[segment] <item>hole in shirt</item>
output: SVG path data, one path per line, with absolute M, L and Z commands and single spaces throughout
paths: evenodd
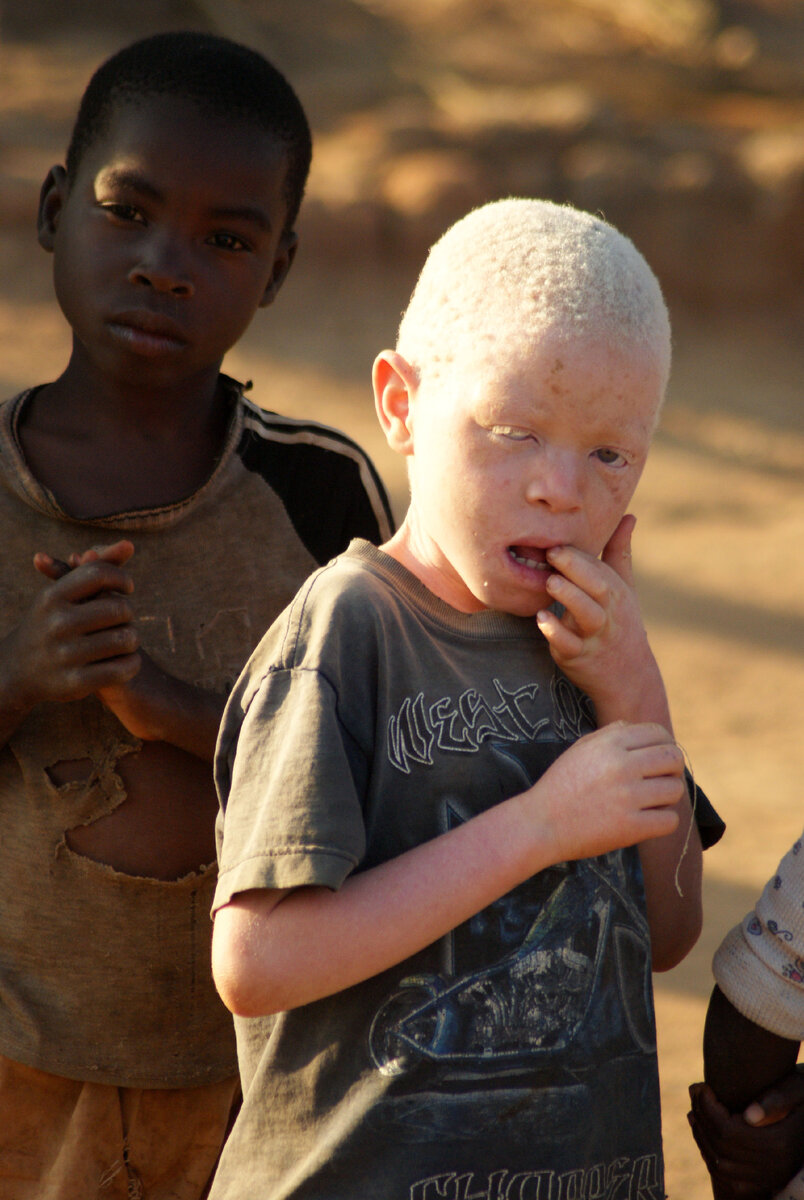
M 82 759 L 63 760 L 51 765 L 45 769 L 48 777 L 53 784 L 58 787 L 87 780 L 91 775 L 93 768 L 93 761 L 89 758 L 80 758 Z
M 79 855 L 109 866 L 120 873 L 166 881 L 174 880 L 203 869 L 215 860 L 214 826 L 218 806 L 210 764 L 165 743 L 151 742 L 117 762 L 117 773 L 125 788 L 112 810 L 89 823 L 66 830 L 66 845 Z

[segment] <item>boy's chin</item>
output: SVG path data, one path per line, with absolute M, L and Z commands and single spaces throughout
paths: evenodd
M 484 590 L 482 594 L 477 596 L 480 606 L 484 609 L 522 618 L 535 618 L 539 612 L 547 608 L 554 602 L 546 591 L 524 593 L 500 590 L 496 595 L 493 591 Z

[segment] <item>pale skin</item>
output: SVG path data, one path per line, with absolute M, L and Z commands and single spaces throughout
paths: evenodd
M 642 624 L 634 585 L 630 546 L 635 519 L 629 515 L 623 518 L 598 561 L 569 546 L 548 553 L 549 562 L 561 573 L 549 576 L 547 591 L 566 608 L 562 620 L 549 610 L 540 611 L 536 620 L 549 643 L 553 659 L 564 673 L 593 698 L 600 727 L 619 720 L 656 722 L 672 735 L 672 723 L 664 685 Z M 663 839 L 640 843 L 655 970 L 671 969 L 686 955 L 700 933 L 702 857 L 698 833 L 690 827 L 694 817 L 686 795 L 678 807 L 677 830 Z M 632 686 L 623 686 L 624 680 L 633 680 Z
M 347 880 L 337 893 L 319 887 L 241 892 L 217 912 L 213 936 L 213 974 L 222 999 L 235 1014 L 251 1016 L 290 1009 L 344 989 L 381 972 L 438 939 L 485 906 L 548 865 L 638 843 L 644 867 L 655 968 L 669 969 L 689 950 L 700 930 L 700 843 L 694 831 L 682 856 L 692 816 L 683 778 L 684 756 L 674 741 L 664 688 L 639 616 L 628 557 L 633 518 L 623 514 L 641 468 L 636 453 L 633 485 L 610 484 L 615 521 L 596 553 L 559 543 L 547 551 L 554 573 L 538 604 L 513 592 L 508 612 L 530 603 L 556 662 L 597 704 L 600 729 L 576 742 L 532 787 L 434 840 Z M 484 600 L 473 595 L 437 532 L 439 518 L 448 529 L 454 510 L 437 494 L 432 508 L 421 495 L 412 465 L 412 501 L 406 520 L 384 550 L 411 570 L 434 593 L 465 612 L 485 607 Z M 398 353 L 384 351 L 375 363 L 374 386 L 379 418 L 392 449 L 413 459 L 430 445 L 429 417 L 417 415 L 417 376 Z M 549 517 L 583 514 L 584 501 L 564 498 L 576 484 L 559 479 L 566 463 L 574 473 L 578 465 L 563 442 L 549 462 L 556 494 Z M 451 472 L 438 473 L 438 484 L 458 476 L 471 458 L 471 447 Z M 545 608 L 558 594 L 567 611 L 559 622 Z M 643 426 L 652 431 L 659 396 L 653 396 Z M 475 529 L 469 529 L 467 562 L 473 562 Z M 611 663 L 617 663 L 617 687 L 611 687 Z M 483 570 L 476 590 L 485 598 Z M 454 440 L 463 456 L 457 427 Z

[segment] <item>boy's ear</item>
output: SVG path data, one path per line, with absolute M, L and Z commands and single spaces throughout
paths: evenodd
M 50 169 L 40 190 L 37 224 L 38 240 L 43 249 L 52 252 L 58 223 L 69 189 L 66 171 L 63 166 L 55 166 Z
M 258 307 L 266 307 L 272 303 L 276 296 L 290 269 L 296 253 L 298 242 L 298 235 L 293 231 L 284 231 L 281 236 L 277 249 L 271 277 Z
M 402 456 L 412 456 L 414 452 L 412 406 L 418 386 L 418 374 L 408 361 L 396 351 L 385 350 L 378 355 L 373 366 L 372 378 L 377 416 L 390 447 Z

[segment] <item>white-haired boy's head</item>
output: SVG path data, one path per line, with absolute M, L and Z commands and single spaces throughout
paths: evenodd
M 478 208 L 451 227 L 431 249 L 399 328 L 397 349 L 424 382 L 438 377 L 446 366 L 459 361 L 488 359 L 510 350 L 518 351 L 549 337 L 553 344 L 592 341 L 653 361 L 664 394 L 670 368 L 671 340 L 668 314 L 657 279 L 633 243 L 604 220 L 569 206 L 536 199 L 505 199 Z

